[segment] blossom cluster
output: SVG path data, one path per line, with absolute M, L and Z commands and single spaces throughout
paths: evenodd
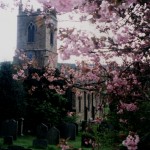
M 127 125 L 130 125 L 130 121 L 127 116 L 123 116 L 125 112 L 136 112 L 138 109 L 138 102 L 146 99 L 149 92 L 149 88 L 146 79 L 149 79 L 149 72 L 147 68 L 149 68 L 150 44 L 149 40 L 150 34 L 149 24 L 150 4 L 149 2 L 144 2 L 137 0 L 123 0 L 119 1 L 99 0 L 37 0 L 44 5 L 45 10 L 55 8 L 58 13 L 70 12 L 73 10 L 80 15 L 79 21 L 90 21 L 91 25 L 95 26 L 97 32 L 99 32 L 98 36 L 89 34 L 85 31 L 77 30 L 74 28 L 60 28 L 58 39 L 62 42 L 58 49 L 61 57 L 64 60 L 70 59 L 73 56 L 85 58 L 76 64 L 75 68 L 72 68 L 66 65 L 61 65 L 58 75 L 56 75 L 57 70 L 53 66 L 53 62 L 55 62 L 55 57 L 49 58 L 49 62 L 52 66 L 45 68 L 44 74 L 40 75 L 34 73 L 31 75 L 32 79 L 39 81 L 43 78 L 48 81 L 48 88 L 55 91 L 60 94 L 64 94 L 66 89 L 72 87 L 91 91 L 95 91 L 101 94 L 105 95 L 105 99 L 99 106 L 98 110 L 102 111 L 106 102 L 114 103 L 115 107 L 116 113 L 122 117 L 118 121 Z M 136 150 L 139 140 L 139 136 L 134 133 L 129 133 L 129 134 L 122 144 L 130 150 Z M 26 54 L 21 54 L 19 58 L 20 60 L 25 62 L 13 77 L 15 79 L 26 78 L 25 70 L 27 69 L 29 64 L 34 62 L 30 61 L 26 62 Z M 60 86 L 57 84 L 52 84 L 62 80 L 66 83 Z M 89 144 L 95 143 L 90 139 L 86 139 L 84 143 Z M 38 87 L 32 86 L 29 92 L 33 93 Z M 52 24 L 51 19 L 47 17 L 46 25 Z M 96 118 L 94 123 L 101 123 L 102 119 Z M 66 149 L 70 147 L 62 143 L 62 149 Z M 82 97 L 80 90 L 76 90 L 77 95 Z M 68 112 L 68 116 L 74 116 L 73 112 Z M 74 17 L 70 16 L 72 22 Z
M 62 0 L 64 1 L 60 0 L 39 0 L 37 1 L 41 3 L 45 6 L 43 7 L 49 7 L 47 8 L 54 7 L 55 8 L 57 12 L 68 12 L 73 10 L 73 8 L 82 4 L 84 4 L 82 3 L 86 0 Z
M 137 146 L 140 140 L 138 135 L 132 132 L 130 132 L 128 136 L 126 138 L 122 143 L 123 145 L 127 147 L 128 150 L 137 150 L 138 148 L 138 146 Z
M 137 111 L 138 109 L 137 105 L 135 104 L 137 103 L 131 103 L 127 104 L 129 103 L 125 103 L 121 101 L 120 102 L 118 107 L 119 111 L 118 110 L 117 114 L 122 114 L 124 110 L 127 111 L 132 112 L 133 111 Z

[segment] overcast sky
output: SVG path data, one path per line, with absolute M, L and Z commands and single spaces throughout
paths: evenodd
M 14 55 L 14 51 L 16 47 L 16 27 L 17 29 L 16 22 L 16 12 L 12 12 L 3 10 L 0 10 L 0 62 L 3 61 L 7 61 L 12 60 Z
M 0 8 L 0 62 L 5 61 L 12 61 L 15 53 L 14 53 L 16 48 L 17 26 L 17 12 L 19 11 L 15 10 L 11 11 L 12 10 L 1 10 Z M 75 21 L 70 22 L 66 21 L 68 20 L 66 16 L 64 15 L 61 19 L 62 21 L 57 23 L 59 27 L 64 27 L 68 26 L 68 27 L 72 26 L 76 28 L 81 29 L 87 30 L 93 32 L 94 28 L 90 24 L 86 23 L 74 22 Z M 75 20 L 77 19 L 75 18 L 74 18 Z

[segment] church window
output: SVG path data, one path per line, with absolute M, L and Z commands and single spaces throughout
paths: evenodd
M 86 92 L 84 90 L 84 107 L 86 107 Z
M 88 110 L 90 111 L 91 106 L 90 103 L 90 94 L 88 94 Z
M 81 111 L 81 97 L 79 96 L 78 98 L 79 102 L 78 106 L 80 107 L 78 108 L 80 113 Z
M 35 40 L 35 27 L 33 23 L 30 23 L 28 27 L 28 42 L 34 42 Z
M 50 45 L 53 46 L 54 46 L 54 31 L 51 31 L 50 34 Z

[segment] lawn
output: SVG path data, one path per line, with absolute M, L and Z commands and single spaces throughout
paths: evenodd
M 13 141 L 13 145 L 22 146 L 26 148 L 31 148 L 33 150 L 40 150 L 42 149 L 37 149 L 32 147 L 32 142 L 34 138 L 35 140 L 35 137 L 31 136 L 20 136 L 22 137 L 18 137 L 16 141 Z M 75 141 L 68 140 L 68 145 L 70 145 L 74 148 L 81 148 L 81 136 L 79 136 L 81 135 L 77 136 Z M 52 145 L 48 145 L 48 147 L 44 150 L 60 150 L 60 148 L 56 147 L 58 146 Z M 7 148 L 8 145 L 4 145 L 3 142 L 3 138 L 0 138 L 0 147 L 3 148 Z M 112 148 L 106 147 L 101 147 L 101 150 L 113 150 Z M 82 150 L 91 150 L 91 148 L 86 148 L 82 147 Z

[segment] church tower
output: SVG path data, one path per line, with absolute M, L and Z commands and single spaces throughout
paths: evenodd
M 51 66 L 56 67 L 57 63 L 57 22 L 56 13 L 54 10 L 46 12 L 46 18 L 44 18 L 40 17 L 41 13 L 41 10 L 39 9 L 36 10 L 38 11 L 34 11 L 30 12 L 26 10 L 23 10 L 22 3 L 22 1 L 20 1 L 19 10 L 17 18 L 17 49 L 20 50 L 24 51 L 28 58 L 35 61 L 37 63 L 38 67 L 43 67 L 49 65 L 53 65 Z M 46 19 L 51 22 L 47 28 Z M 38 19 L 41 18 L 43 19 Z

